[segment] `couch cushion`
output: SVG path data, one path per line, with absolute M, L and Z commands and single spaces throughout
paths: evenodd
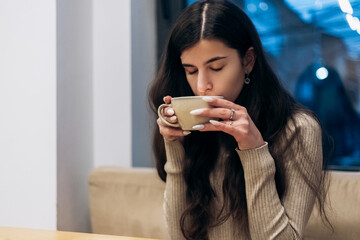
M 165 228 L 165 221 L 163 215 L 163 195 L 165 184 L 157 175 L 155 169 L 143 168 L 133 168 L 129 169 L 117 167 L 101 167 L 95 169 L 91 174 L 89 180 L 89 201 L 92 229 L 94 233 L 153 238 L 164 239 L 169 239 L 168 235 Z
M 329 219 L 334 229 L 334 233 L 322 223 L 317 206 L 315 206 L 305 231 L 305 239 L 327 240 L 333 239 L 340 240 L 344 239 L 349 240 L 356 239 L 360 239 L 360 172 L 329 171 L 329 178 L 330 182 L 328 194 L 328 204 L 330 201 L 331 207 L 326 208 Z
M 107 234 L 164 239 L 169 239 L 165 226 L 165 222 L 163 214 L 163 195 L 165 184 L 158 177 L 155 169 L 147 168 L 100 167 L 95 169 L 91 174 L 89 180 L 90 215 L 93 233 Z M 327 214 L 334 228 L 334 232 L 324 226 L 319 216 L 317 207 L 315 206 L 305 231 L 305 240 L 343 240 L 360 239 L 360 172 L 351 172 L 329 171 L 329 177 L 330 183 L 327 203 L 331 203 L 331 209 L 327 208 Z

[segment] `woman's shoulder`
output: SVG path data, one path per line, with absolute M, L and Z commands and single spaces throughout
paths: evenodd
M 288 120 L 286 128 L 287 128 L 287 133 L 289 134 L 300 131 L 301 132 L 309 132 L 307 131 L 314 132 L 321 132 L 321 127 L 318 120 L 316 118 L 313 114 L 309 112 L 301 111 L 302 112 L 297 112 L 292 115 Z
M 299 112 L 292 115 L 296 126 L 301 127 L 309 128 L 314 130 L 318 129 L 319 131 L 321 127 L 320 126 L 318 119 L 312 113 L 306 112 Z
M 302 112 L 296 112 L 289 118 L 286 126 L 276 143 L 278 144 L 277 148 L 281 152 L 286 152 L 291 159 L 304 159 L 304 157 L 298 157 L 300 155 L 305 156 L 306 154 L 314 156 L 320 154 L 320 150 L 322 145 L 322 132 L 321 127 L 318 121 L 315 116 L 311 113 L 304 111 Z M 305 158 L 309 160 L 308 163 L 312 163 L 317 160 L 315 158 L 305 157 Z M 310 161 L 311 158 L 313 161 Z
M 286 148 L 288 144 L 294 141 L 297 142 L 299 141 L 312 143 L 321 141 L 322 135 L 322 130 L 320 124 L 316 118 L 311 112 L 301 111 L 302 112 L 297 112 L 292 115 L 289 118 L 283 132 L 278 140 L 278 144 Z

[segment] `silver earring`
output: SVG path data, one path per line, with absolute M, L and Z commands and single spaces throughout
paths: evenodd
M 244 82 L 245 84 L 249 84 L 251 80 L 250 81 L 249 74 L 245 74 L 245 78 Z

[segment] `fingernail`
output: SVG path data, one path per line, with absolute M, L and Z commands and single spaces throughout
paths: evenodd
M 195 115 L 201 115 L 199 114 L 203 113 L 203 109 L 198 109 L 191 111 L 190 114 Z
M 200 125 L 196 125 L 192 127 L 194 130 L 200 130 L 204 128 L 205 126 L 202 124 L 198 124 Z
M 214 125 L 216 126 L 220 125 L 220 122 L 215 120 L 210 120 L 209 122 Z
M 174 121 L 178 118 L 176 116 L 172 116 L 170 119 L 172 121 Z
M 190 131 L 183 131 L 184 136 L 185 135 L 188 135 L 192 132 Z
M 168 109 L 167 112 L 167 114 L 172 115 L 174 114 L 174 110 L 172 109 Z
M 213 98 L 208 96 L 206 96 L 202 98 L 204 101 L 208 102 L 212 102 L 213 100 Z

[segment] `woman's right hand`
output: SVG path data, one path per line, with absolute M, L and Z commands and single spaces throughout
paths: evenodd
M 188 131 L 184 131 L 180 128 L 177 128 L 166 125 L 160 118 L 157 118 L 157 123 L 159 127 L 160 133 L 165 139 L 170 141 L 174 141 L 178 140 L 182 142 L 184 138 L 184 136 L 188 135 L 192 132 Z M 173 109 L 169 107 L 163 109 L 162 115 L 168 122 L 173 123 L 177 123 L 178 121 Z M 164 96 L 164 101 L 167 105 L 171 103 L 171 96 L 166 96 L 165 98 Z

